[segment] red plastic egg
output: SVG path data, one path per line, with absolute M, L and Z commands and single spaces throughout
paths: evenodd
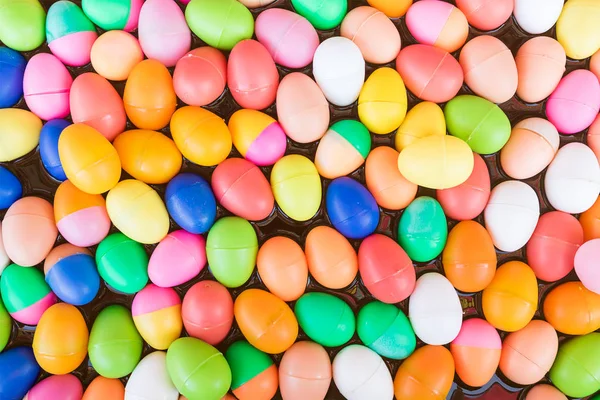
M 227 68 L 227 62 L 225 56 L 218 50 L 208 46 L 192 49 L 177 62 L 173 75 L 173 83 L 175 92 L 179 98 L 186 104 L 194 106 L 203 106 L 211 103 L 217 99 L 223 92 L 226 86 Z
M 465 14 L 470 25 L 480 30 L 487 31 L 496 29 L 509 19 L 514 9 L 514 0 L 456 0 L 457 7 Z

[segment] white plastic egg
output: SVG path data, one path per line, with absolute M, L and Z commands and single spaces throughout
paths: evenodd
M 513 13 L 518 24 L 523 30 L 531 34 L 539 34 L 547 31 L 554 26 L 560 15 L 564 4 L 564 0 L 515 0 L 514 10 Z
M 133 371 L 125 387 L 125 395 L 124 400 L 179 400 L 179 393 L 171 380 L 166 367 L 166 352 L 159 351 L 155 351 L 142 359 Z

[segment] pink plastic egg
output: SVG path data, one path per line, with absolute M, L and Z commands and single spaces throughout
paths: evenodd
M 26 395 L 23 400 L 81 400 L 83 395 L 83 388 L 81 383 L 78 378 L 70 374 L 64 375 L 52 375 L 36 384 Z
M 156 285 L 160 287 L 174 287 L 189 281 L 198 275 L 206 265 L 206 242 L 203 236 L 190 233 L 184 230 L 178 230 L 168 234 L 165 238 L 162 239 L 154 250 L 149 260 L 148 273 L 150 280 Z
M 456 0 L 457 7 L 464 13 L 470 25 L 480 30 L 487 31 L 493 30 L 499 27 L 509 19 L 513 11 L 514 5 L 514 0 Z
M 600 295 L 600 270 L 597 266 L 600 258 L 600 239 L 594 239 L 586 242 L 580 246 L 575 255 L 574 262 L 574 267 L 577 275 L 583 285 L 589 290 Z
M 184 103 L 194 106 L 203 106 L 212 103 L 225 91 L 227 71 L 227 62 L 225 56 L 218 50 L 208 46 L 198 48 L 194 49 L 183 56 L 176 64 L 173 76 L 173 83 L 176 94 Z
M 73 80 L 69 72 L 59 59 L 52 54 L 44 53 L 40 53 L 33 56 L 27 64 L 23 79 L 23 89 L 25 101 L 30 110 L 39 117 L 44 120 L 48 120 L 66 117 L 70 113 L 69 102 L 69 96 L 70 90 Z
M 183 325 L 181 315 L 181 301 L 177 293 L 173 288 L 161 288 L 153 284 L 150 284 L 136 294 L 132 303 L 132 314 L 134 323 L 138 331 L 144 340 L 152 347 L 158 350 L 166 350 L 170 345 L 174 341 L 180 336 Z

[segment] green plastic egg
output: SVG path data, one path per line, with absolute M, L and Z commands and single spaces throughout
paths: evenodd
M 507 142 L 510 136 L 511 130 L 511 125 L 509 120 L 505 113 L 495 104 L 481 97 L 470 95 L 462 95 L 456 97 L 448 102 L 444 108 L 444 112 L 447 128 L 450 134 L 463 140 L 467 143 L 474 152 L 481 154 L 490 154 L 498 152 Z
M 365 345 L 380 355 L 388 358 L 397 360 L 404 359 L 411 355 L 414 351 L 416 346 L 416 337 L 409 320 L 406 316 L 399 308 L 392 304 L 386 304 L 378 301 L 374 301 L 364 306 L 358 313 L 357 328 L 357 332 L 360 339 Z
M 325 30 L 333 29 L 341 23 L 347 12 L 348 7 L 347 0 L 292 0 L 292 4 L 296 12 L 306 18 L 316 29 Z
M 324 346 L 331 347 L 341 346 L 349 341 L 354 334 L 356 325 L 355 317 L 353 312 L 349 305 L 338 297 L 326 293 L 313 292 L 302 295 L 297 301 L 294 310 L 299 324 L 303 331 L 308 335 L 310 339 Z
M 555 386 L 566 395 L 570 397 L 580 398 L 588 396 L 600 390 L 600 333 L 595 332 L 582 336 L 575 337 L 561 344 L 557 356 L 549 373 L 549 376 Z
M 45 32 L 46 13 L 38 0 L 0 0 L 0 40 L 6 46 L 18 51 L 28 51 L 33 50 L 40 46 L 46 39 Z
M 103 280 L 111 287 L 120 292 L 128 294 L 132 294 L 136 293 L 145 287 L 148 281 L 148 264 L 149 260 L 143 245 L 129 238 L 121 233 L 115 233 L 106 237 L 99 245 L 96 252 L 96 261 L 99 273 Z
M 32 267 L 23 267 L 16 264 L 10 264 L 3 272 L 0 279 L 0 292 L 2 300 L 7 311 L 12 314 L 22 311 L 39 302 L 51 293 L 51 289 L 45 281 L 43 273 L 37 269 Z
M 207 258 L 210 270 L 216 279 L 226 287 L 233 288 L 243 285 L 249 278 L 253 272 L 256 261 L 258 249 L 258 242 L 256 234 L 251 224 L 247 221 L 239 217 L 225 217 L 218 220 L 211 228 L 208 234 L 206 245 Z
M 87 17 L 96 25 L 105 30 L 124 30 L 129 32 L 137 28 L 140 10 L 144 2 L 135 0 L 81 0 L 82 8 Z
M 46 24 L 46 35 L 48 43 L 50 43 L 65 36 L 76 33 L 91 31 L 95 32 L 95 27 L 78 6 L 70 1 L 61 0 L 53 4 L 50 8 L 48 12 Z
M 167 352 L 166 360 L 168 373 L 173 383 L 179 392 L 189 399 L 220 399 L 228 392 L 232 379 L 231 370 L 224 356 L 214 347 L 198 339 L 190 337 L 178 338 L 172 343 Z
M 10 338 L 12 327 L 12 320 L 9 314 L 4 305 L 3 301 L 0 298 L 0 352 L 4 350 Z
M 254 20 L 249 10 L 240 2 L 236 0 L 192 0 L 187 6 L 185 12 L 185 17 L 188 25 L 192 31 L 201 39 L 209 45 L 218 49 L 225 50 L 230 50 L 239 42 L 243 40 L 252 38 L 254 31 Z
M 110 305 L 101 311 L 94 322 L 91 331 L 88 344 L 88 354 L 93 368 L 102 376 L 109 378 L 121 378 L 131 373 L 140 361 L 143 347 L 143 341 L 135 326 L 129 309 L 120 305 Z
M 446 217 L 441 206 L 437 200 L 427 196 L 423 196 L 413 200 L 404 211 L 401 216 L 398 228 L 398 242 L 412 260 L 419 262 L 427 262 L 438 256 L 444 248 L 447 240 L 448 232 Z
M 231 388 L 235 395 L 237 390 L 252 381 L 251 388 L 260 388 L 262 394 L 269 398 L 275 395 L 278 386 L 277 373 L 277 369 L 271 358 L 266 354 L 252 346 L 246 341 L 237 341 L 230 346 L 225 353 L 225 357 L 231 369 L 232 379 Z

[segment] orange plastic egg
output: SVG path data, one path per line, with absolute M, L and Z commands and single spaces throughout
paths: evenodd
M 238 296 L 234 304 L 234 315 L 237 323 L 242 333 L 249 343 L 261 351 L 271 354 L 281 353 L 288 349 L 296 340 L 298 333 L 298 323 L 294 314 L 290 307 L 282 300 L 270 293 L 259 289 L 247 289 Z
M 324 399 L 331 383 L 332 375 L 332 368 L 328 353 L 323 347 L 316 343 L 308 341 L 300 341 L 291 346 L 284 354 L 279 365 L 279 379 L 280 389 L 283 399 L 289 400 Z
M 585 335 L 594 331 L 600 328 L 600 295 L 593 292 L 584 287 L 582 283 L 578 281 L 562 283 L 552 289 L 545 298 L 543 305 L 544 316 L 547 321 L 559 332 L 570 335 Z
M 413 2 L 413 0 L 368 0 L 369 5 L 381 11 L 385 14 L 390 18 L 398 18 L 404 15 Z
M 584 241 L 588 241 L 593 239 L 600 238 L 600 195 L 591 208 L 582 213 L 579 217 L 579 221 L 583 229 L 584 235 Z
M 470 25 L 480 30 L 487 31 L 496 29 L 509 19 L 514 9 L 514 0 L 456 0 L 457 7 L 465 14 Z
M 426 345 L 418 349 L 401 364 L 396 374 L 394 381 L 394 393 L 397 400 L 433 399 L 438 400 L 444 400 L 449 392 L 453 383 L 455 368 L 454 360 L 449 350 L 441 346 Z
M 567 397 L 559 390 L 553 386 L 546 384 L 538 384 L 530 389 L 527 393 L 525 400 L 567 400 Z
M 306 257 L 300 246 L 292 239 L 282 236 L 276 236 L 266 241 L 259 249 L 256 262 L 259 275 L 263 282 L 271 292 L 284 301 L 288 302 L 297 300 L 304 292 L 307 284 L 308 276 L 308 269 Z
M 490 236 L 486 229 L 476 221 L 469 220 L 460 222 L 452 228 L 448 236 L 447 242 L 442 254 L 442 259 L 445 275 L 456 289 L 463 292 L 477 292 L 486 288 L 495 276 L 497 260 L 494 246 Z
M 123 400 L 125 395 L 125 390 L 122 382 L 118 379 L 111 379 L 100 376 L 97 376 L 90 384 L 86 390 L 81 400 L 105 400 L 110 399 L 119 400 Z
M 358 270 L 358 260 L 356 252 L 346 238 L 333 228 L 326 226 L 317 226 L 311 230 L 306 238 L 305 251 L 307 259 L 309 271 L 318 283 L 329 289 L 340 289 L 349 285 L 356 277 Z
M 169 72 L 163 64 L 155 60 L 147 59 L 136 65 L 131 72 L 127 80 L 124 91 L 123 98 L 126 113 L 133 124 L 140 129 L 159 130 L 165 127 L 169 122 L 176 108 L 177 100 L 173 85 L 173 81 Z
M 526 264 L 520 261 L 509 261 L 498 268 L 492 282 L 483 290 L 482 301 L 483 310 L 486 320 L 496 328 L 503 331 L 512 332 L 522 329 L 530 322 L 537 309 L 538 295 L 538 290 L 536 277 L 532 269 Z
M 203 106 L 211 103 L 217 99 L 224 91 L 226 83 L 226 74 L 227 64 L 225 56 L 218 50 L 208 46 L 192 49 L 177 62 L 173 75 L 174 90 L 177 95 L 184 103 L 194 106 Z

